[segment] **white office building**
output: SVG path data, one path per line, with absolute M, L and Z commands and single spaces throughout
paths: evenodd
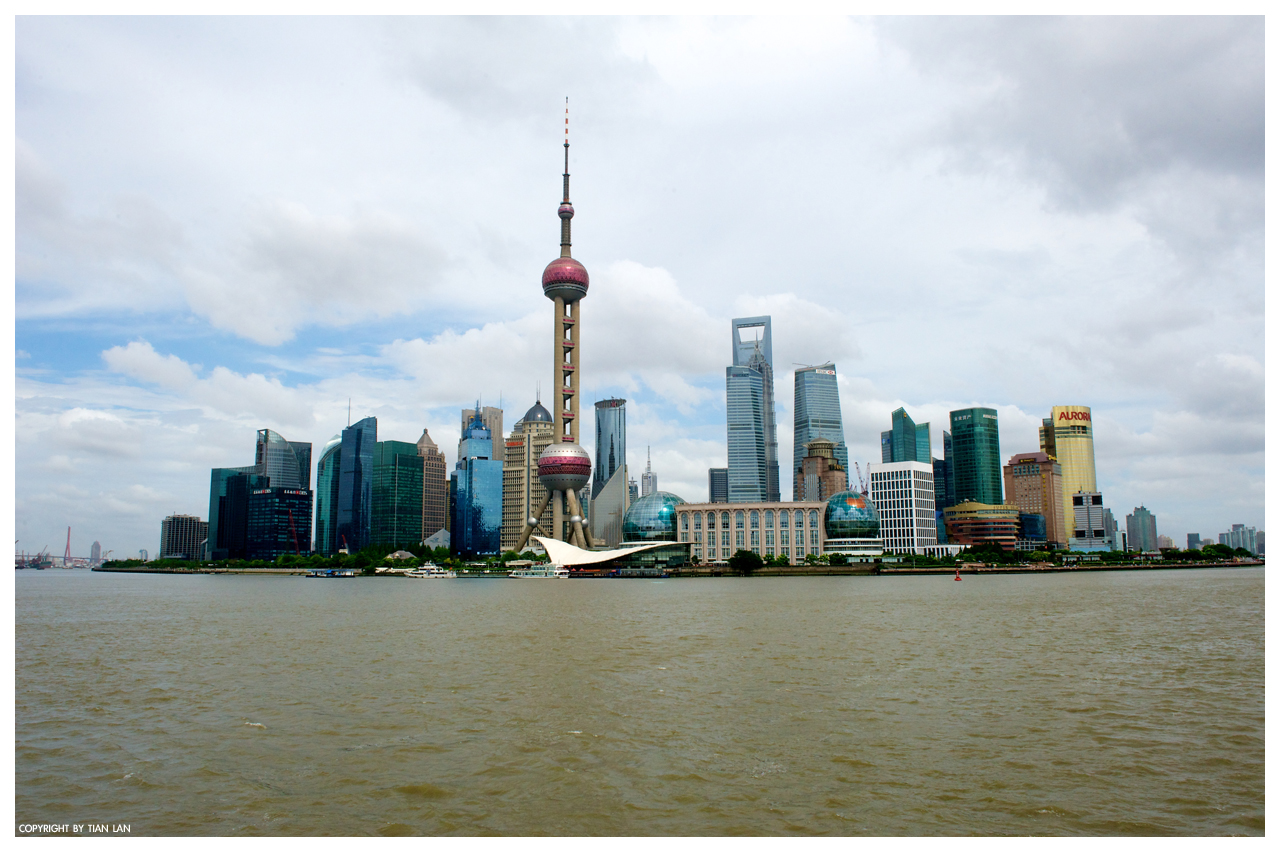
M 913 461 L 898 462 L 870 464 L 870 497 L 876 508 L 880 521 L 880 532 L 884 553 L 891 554 L 940 556 L 960 549 L 937 545 L 933 468 L 931 464 Z

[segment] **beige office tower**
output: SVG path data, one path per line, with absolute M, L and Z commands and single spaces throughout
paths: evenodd
M 447 528 L 447 507 L 448 481 L 446 460 L 424 427 L 424 433 L 416 444 L 418 454 L 424 458 L 423 494 L 422 505 L 422 535 L 424 540 L 441 530 Z
M 1053 406 L 1050 418 L 1044 419 L 1040 432 L 1041 451 L 1054 458 L 1061 467 L 1063 524 L 1062 530 L 1074 530 L 1074 520 L 1072 495 L 1081 492 L 1097 492 L 1097 486 L 1092 427 L 1090 408 L 1085 406 Z
M 1071 531 L 1063 525 L 1067 511 L 1074 511 L 1069 507 L 1062 506 L 1063 490 L 1061 482 L 1061 465 L 1054 461 L 1046 451 L 1037 453 L 1022 453 L 1014 455 L 1003 468 L 1004 490 L 1005 503 L 1017 506 L 1019 512 L 1042 515 L 1045 519 L 1046 540 L 1054 546 L 1065 549 L 1068 545 Z
M 554 418 L 538 400 L 515 426 L 505 445 L 503 480 L 503 518 L 501 534 L 501 547 L 504 552 L 516 548 L 526 521 L 546 497 L 546 490 L 538 478 L 538 460 L 542 452 L 554 442 Z M 551 509 L 545 509 L 539 520 L 549 528 Z

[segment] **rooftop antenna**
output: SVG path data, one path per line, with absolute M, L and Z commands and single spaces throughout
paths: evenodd
M 348 413 L 348 428 L 351 424 L 351 398 L 349 398 Z
M 539 379 L 536 384 L 536 402 L 540 404 L 540 388 L 541 384 Z

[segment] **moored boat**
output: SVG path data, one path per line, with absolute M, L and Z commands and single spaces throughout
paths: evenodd
M 563 578 L 567 579 L 570 575 L 569 568 L 547 564 L 519 568 L 510 572 L 509 577 L 514 578 L 557 579 Z

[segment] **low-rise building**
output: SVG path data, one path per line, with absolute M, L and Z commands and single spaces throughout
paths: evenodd
M 791 564 L 802 564 L 808 555 L 822 555 L 826 536 L 823 521 L 826 505 L 825 501 L 801 501 L 786 503 L 771 503 L 767 502 L 682 504 L 675 507 L 679 541 L 692 544 L 691 560 L 695 563 L 725 564 L 737 550 L 750 550 L 765 558 L 782 556 Z
M 1019 512 L 1017 506 L 1005 504 L 997 505 L 966 501 L 943 510 L 949 543 L 970 546 L 991 542 L 999 544 L 1004 550 L 1015 551 L 1019 528 Z

